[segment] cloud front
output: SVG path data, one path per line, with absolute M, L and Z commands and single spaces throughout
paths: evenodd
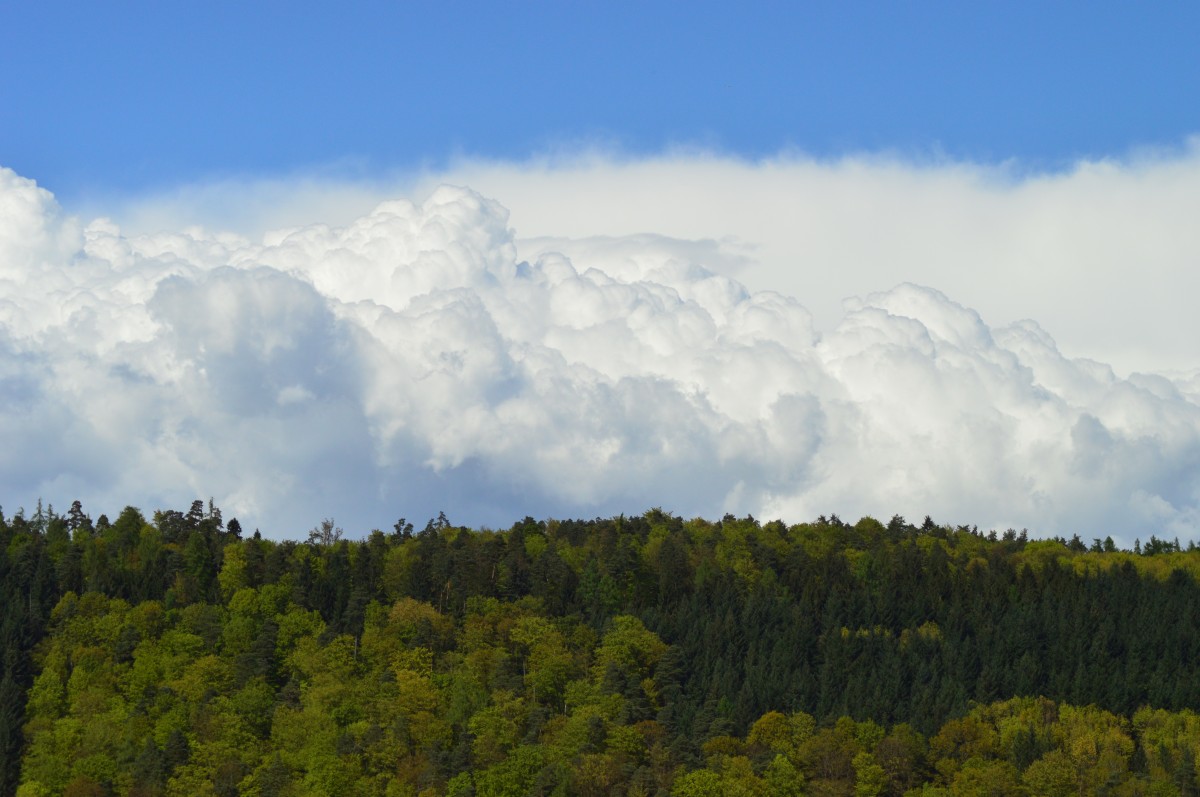
M 734 514 L 799 521 L 821 514 L 932 517 L 939 521 L 1090 537 L 1195 537 L 1200 507 L 1200 379 L 1137 374 L 1121 379 L 1105 364 L 1066 357 L 1032 320 L 996 327 L 934 288 L 905 283 L 851 301 L 837 325 L 821 333 L 796 297 L 749 289 L 730 277 L 729 253 L 709 244 L 649 234 L 521 247 L 505 207 L 468 189 L 442 186 L 422 201 L 388 200 L 348 224 L 299 226 L 253 237 L 194 228 L 127 236 L 111 221 L 80 222 L 32 181 L 0 168 L 0 476 L 8 511 L 39 498 L 112 513 L 128 502 L 150 510 L 212 496 L 225 512 L 273 536 L 295 537 L 328 515 L 355 534 L 445 512 L 456 522 L 503 526 L 522 516 L 589 516 L 661 507 L 687 516 Z

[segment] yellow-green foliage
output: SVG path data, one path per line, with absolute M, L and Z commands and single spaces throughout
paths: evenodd
M 828 519 L 790 526 L 741 518 L 683 520 L 655 509 L 640 517 L 522 524 L 511 532 L 473 532 L 438 522 L 419 534 L 292 546 L 159 530 L 127 512 L 121 530 L 54 537 L 58 559 L 38 566 L 99 588 L 46 601 L 44 639 L 30 651 L 19 795 L 467 795 L 581 794 L 688 795 L 1182 794 L 1199 789 L 1200 717 L 1192 711 L 1196 681 L 1175 675 L 1191 671 L 1200 554 L 1155 542 L 1152 555 L 1085 550 L 1079 542 L 994 539 L 964 528 Z M 3 549 L 24 557 L 40 542 L 13 538 Z M 1138 668 L 1129 685 L 1110 677 L 1127 663 Z M 155 556 L 161 574 L 140 565 Z M 153 590 L 134 576 L 159 578 Z
M 672 763 L 659 722 L 626 714 L 632 688 L 654 712 L 661 708 L 656 670 L 668 647 L 635 616 L 614 616 L 599 637 L 564 633 L 564 625 L 538 613 L 535 602 L 479 600 L 457 621 L 412 598 L 369 608 L 362 636 L 329 635 L 316 615 L 242 586 L 228 595 L 228 606 L 166 611 L 153 600 L 136 605 L 94 594 L 65 596 L 55 610 L 53 633 L 39 655 L 40 670 L 29 695 L 21 795 L 59 794 L 94 782 L 129 791 L 139 753 L 185 744 L 187 757 L 172 766 L 163 794 L 218 794 L 213 784 L 231 784 L 246 794 L 264 794 L 267 784 L 282 780 L 294 794 L 451 794 L 471 786 L 475 794 L 524 793 L 537 778 L 557 778 L 564 789 L 584 792 L 596 782 L 637 794 L 663 788 L 673 795 L 930 794 L 1082 794 L 1151 792 L 1159 784 L 1199 783 L 1192 763 L 1200 747 L 1200 715 L 1146 708 L 1127 719 L 1091 706 L 1074 706 L 1037 698 L 1018 698 L 977 706 L 926 739 L 903 723 L 890 728 L 845 717 L 824 726 L 805 713 L 767 712 L 751 724 L 745 736 L 715 735 L 703 743 L 703 764 L 693 768 Z M 277 629 L 274 645 L 290 686 L 279 692 L 260 676 L 245 678 L 238 669 L 267 618 Z M 429 756 L 454 745 L 454 715 L 470 738 L 466 770 L 453 779 L 438 779 Z M 941 631 L 927 622 L 911 635 L 936 641 Z M 626 674 L 624 691 L 611 691 L 613 670 Z M 1031 559 L 1062 553 L 1045 544 Z M 1145 768 L 1130 770 L 1136 747 Z M 636 788 L 625 779 L 642 772 Z M 214 619 L 220 632 L 207 636 Z

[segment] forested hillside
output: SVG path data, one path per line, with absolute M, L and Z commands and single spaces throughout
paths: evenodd
M 404 520 L 352 542 L 329 520 L 294 542 L 265 541 L 197 500 L 187 512 L 159 511 L 148 520 L 135 508 L 93 521 L 77 503 L 63 516 L 48 508 L 0 519 L 0 583 L 3 587 L 0 676 L 0 793 L 24 795 L 303 795 L 746 794 L 1193 794 L 1198 788 L 1194 761 L 1200 746 L 1200 552 L 1156 539 L 1121 552 L 1109 540 L 1029 541 L 1023 535 L 864 518 L 852 526 L 832 517 L 792 526 L 727 516 L 718 523 L 661 513 L 585 521 L 522 521 L 505 531 L 459 529 L 441 515 L 417 531 Z

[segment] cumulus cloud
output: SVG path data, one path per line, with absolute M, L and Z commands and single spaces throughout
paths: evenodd
M 80 223 L 30 180 L 0 169 L 0 425 L 6 444 L 0 463 L 7 501 L 80 498 L 100 512 L 124 505 L 179 506 L 209 494 L 230 513 L 270 534 L 295 536 L 327 514 L 360 531 L 447 511 L 456 521 L 503 525 L 522 515 L 583 516 L 662 507 L 687 515 L 735 513 L 802 521 L 821 513 L 932 516 L 939 520 L 1085 536 L 1195 536 L 1200 508 L 1200 381 L 1196 376 L 1117 375 L 1109 365 L 1063 354 L 1047 332 L 1031 321 L 997 324 L 934 289 L 907 282 L 847 302 L 837 322 L 821 326 L 797 299 L 734 279 L 757 261 L 745 242 L 661 234 L 517 236 L 505 207 L 466 188 L 437 187 L 423 201 L 387 200 L 341 224 L 303 224 L 259 234 L 210 232 L 199 227 L 128 234 L 109 220 Z
M 936 286 L 998 325 L 1036 317 L 1067 353 L 1112 364 L 1123 376 L 1143 369 L 1192 371 L 1199 365 L 1191 342 L 1200 338 L 1200 318 L 1190 300 L 1200 288 L 1200 228 L 1191 218 L 1200 200 L 1200 139 L 1192 139 L 1172 150 L 1132 152 L 1124 157 L 1074 163 L 1052 171 L 1029 171 L 1017 163 L 986 164 L 874 153 L 819 160 L 795 151 L 753 162 L 695 149 L 633 159 L 612 152 L 569 152 L 515 163 L 465 159 L 431 172 L 382 174 L 369 179 L 339 179 L 332 171 L 288 178 L 226 179 L 100 205 L 95 212 L 114 215 L 128 232 L 153 232 L 201 219 L 215 229 L 234 229 L 257 241 L 265 229 L 318 222 L 344 227 L 394 196 L 427 196 L 440 184 L 468 185 L 483 195 L 500 198 L 516 220 L 518 258 L 532 262 L 543 251 L 579 252 L 581 247 L 619 246 L 622 240 L 676 252 L 676 257 L 734 278 L 753 291 L 774 290 L 801 300 L 820 332 L 832 329 L 842 319 L 842 300 L 906 281 Z

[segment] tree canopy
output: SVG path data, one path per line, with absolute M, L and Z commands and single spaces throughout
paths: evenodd
M 3 657 L 0 661 L 0 792 L 23 795 L 602 795 L 1192 794 L 1197 791 L 1196 755 L 1200 748 L 1200 552 L 1153 538 L 1134 552 L 1117 550 L 1111 541 L 1030 540 L 1023 534 L 865 518 L 851 526 L 834 516 L 796 525 L 733 517 L 686 520 L 655 509 L 637 517 L 521 521 L 504 531 L 458 528 L 442 514 L 416 533 L 406 520 L 353 541 L 329 518 L 299 541 L 266 541 L 198 500 L 187 511 L 126 509 L 93 522 L 77 501 L 64 516 L 47 507 L 0 520 Z

